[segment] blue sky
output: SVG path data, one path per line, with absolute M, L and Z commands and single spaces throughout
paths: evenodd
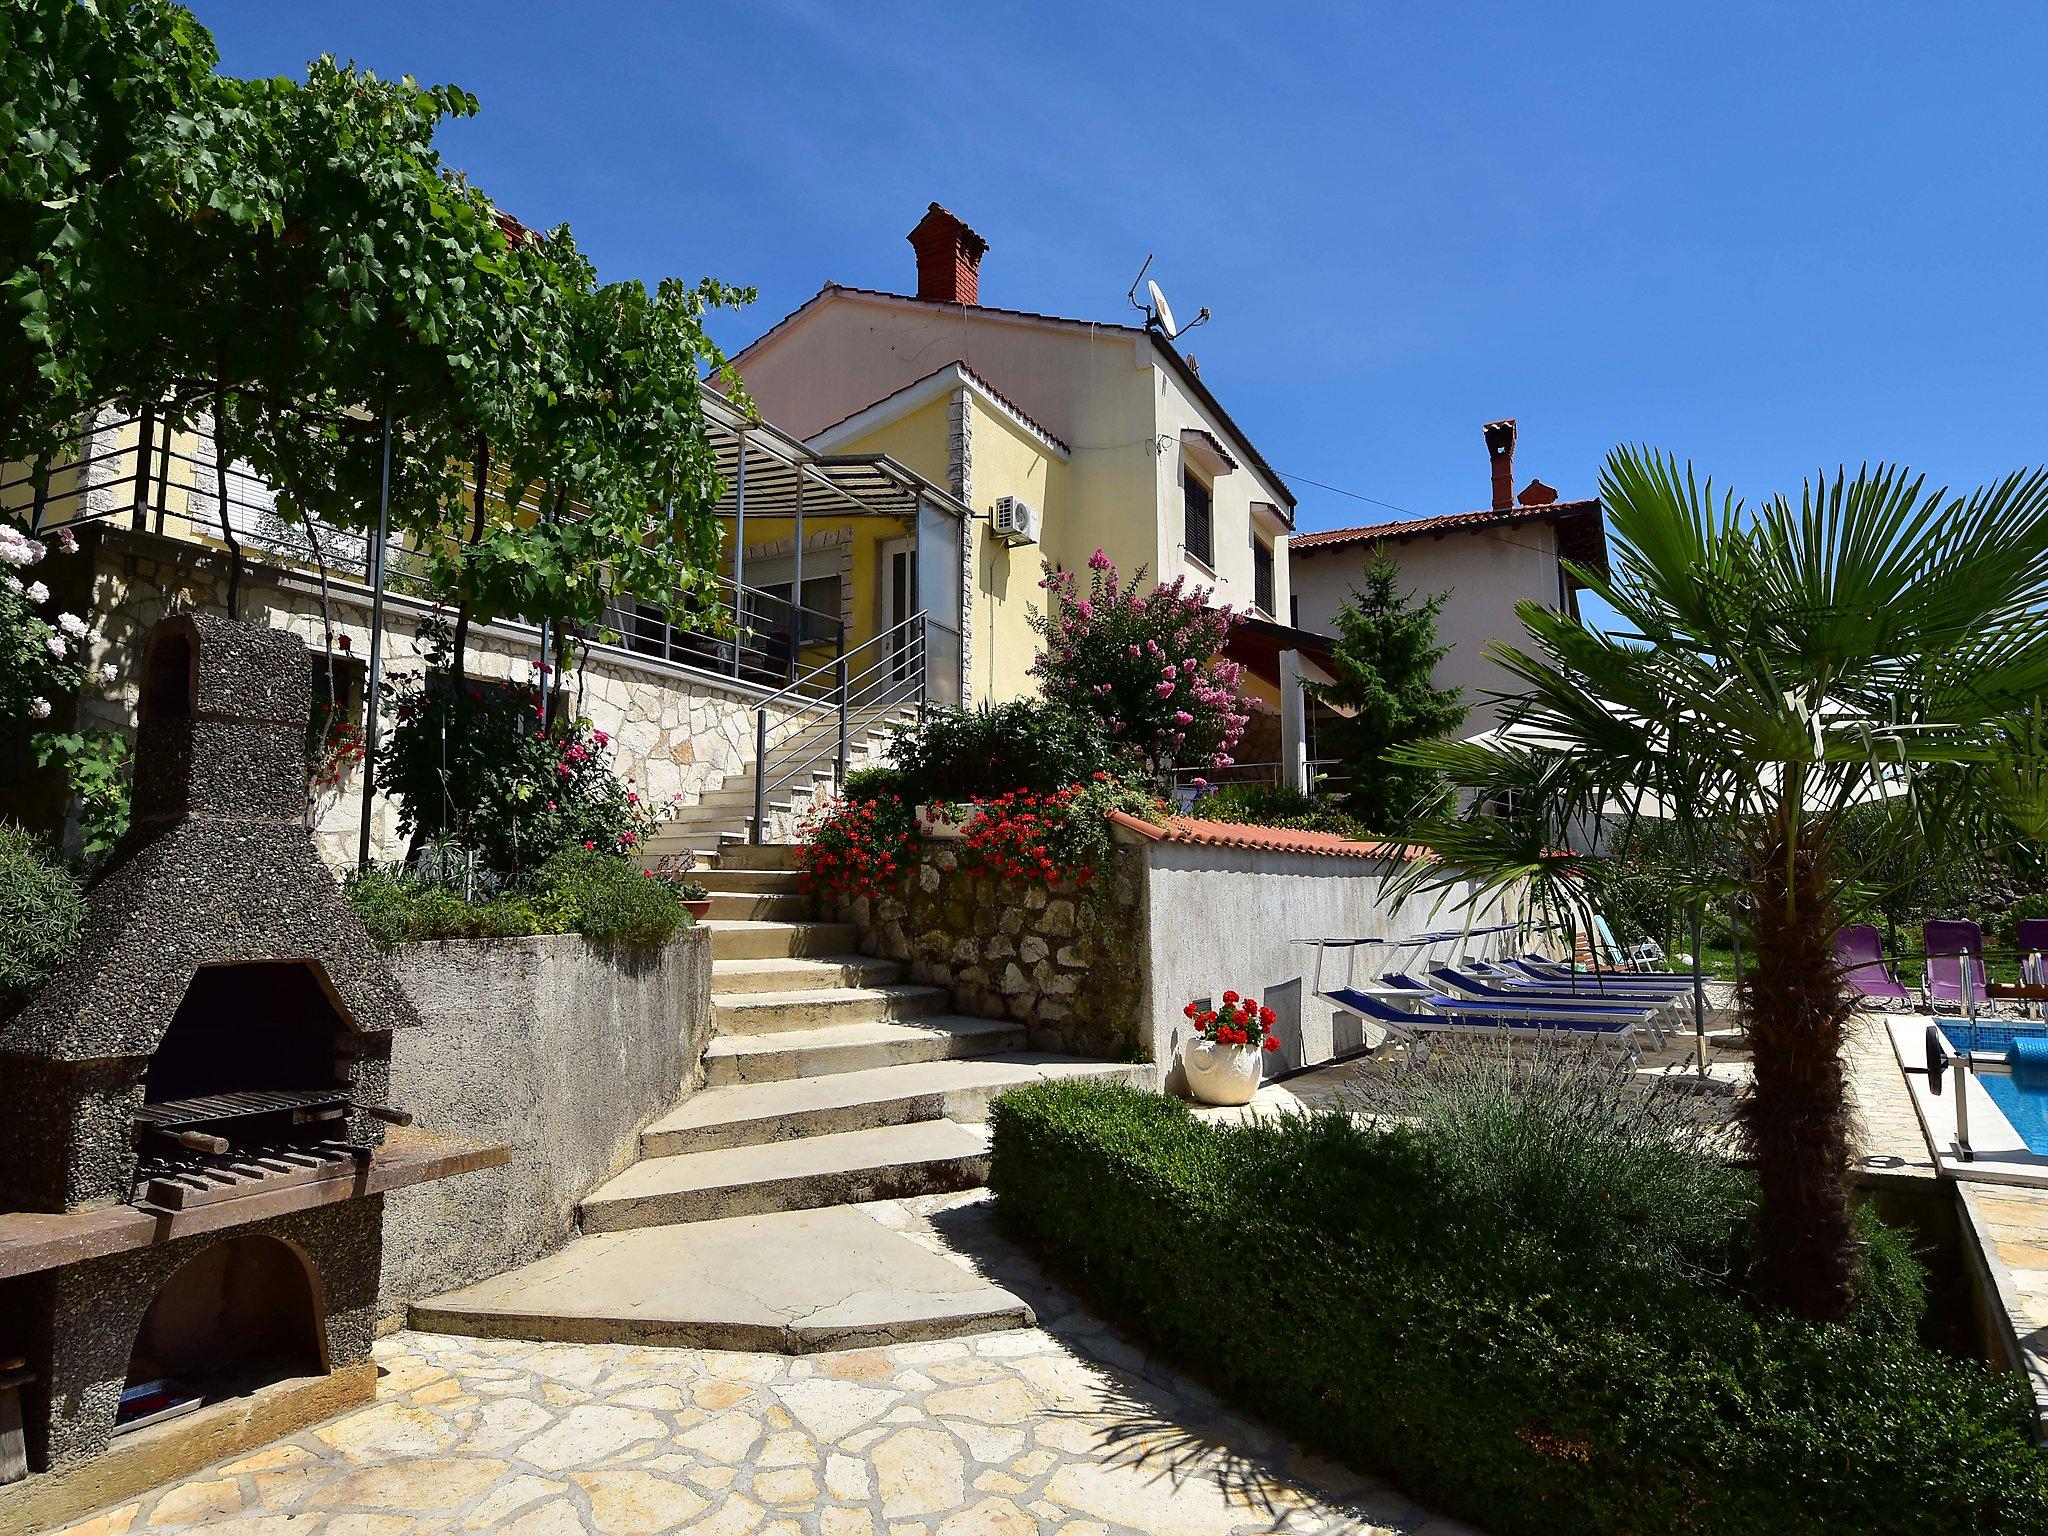
M 1842 460 L 1899 459 L 1960 487 L 2048 457 L 2047 114 L 2040 108 L 2048 7 L 1995 4 L 1325 4 L 743 4 L 195 0 L 234 73 L 296 73 L 318 51 L 474 90 L 484 111 L 446 134 L 446 155 L 528 223 L 570 222 L 607 278 L 714 275 L 759 286 L 756 309 L 718 327 L 722 342 L 741 344 L 830 280 L 907 291 L 914 275 L 906 234 L 931 199 L 951 207 L 988 238 L 983 301 L 1084 317 L 1129 318 L 1123 295 L 1145 254 L 1184 318 L 1206 303 L 1216 319 L 1186 339 L 1208 381 L 1273 464 L 1295 479 L 1304 530 L 1398 515 L 1307 483 L 1318 480 L 1423 515 L 1485 505 L 1484 420 L 1520 418 L 1519 474 L 1588 495 L 1609 446 L 1639 440 L 1678 452 L 1753 499 Z

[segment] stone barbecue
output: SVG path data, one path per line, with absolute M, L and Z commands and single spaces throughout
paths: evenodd
M 164 1475 L 188 1444 L 218 1447 L 218 1431 L 178 1425 L 223 1405 L 243 1425 L 318 1416 L 368 1391 L 384 1190 L 480 1165 L 489 1155 L 422 1138 L 387 1146 L 387 1128 L 410 1123 L 387 1099 L 392 1033 L 420 1022 L 315 847 L 304 820 L 312 658 L 298 637 L 199 613 L 160 621 L 144 648 L 131 831 L 90 891 L 87 929 L 76 958 L 0 1030 L 0 1093 L 9 1131 L 0 1141 L 0 1364 L 24 1379 L 15 1404 L 27 1484 L 0 1490 L 0 1533 L 10 1529 L 9 1500 L 32 1504 L 36 1484 L 123 1452 L 136 1477 Z M 295 1383 L 302 1407 L 284 1406 Z

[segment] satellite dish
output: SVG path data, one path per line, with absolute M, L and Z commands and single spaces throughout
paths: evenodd
M 1155 319 L 1169 340 L 1173 339 L 1177 334 L 1177 329 L 1173 315 L 1165 296 L 1156 281 L 1148 280 L 1147 287 Z

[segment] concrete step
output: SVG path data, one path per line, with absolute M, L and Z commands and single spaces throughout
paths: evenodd
M 722 1036 L 711 1041 L 704 1054 L 706 1086 L 782 1081 L 896 1065 L 985 1055 L 1024 1048 L 1027 1042 L 1024 1026 L 1008 1021 L 933 1014 L 912 1021 L 856 1023 L 759 1035 Z
M 702 870 L 697 876 L 711 892 L 767 894 L 801 893 L 801 873 L 795 870 L 755 870 L 721 867 Z
M 882 1346 L 1030 1326 L 1036 1319 L 1024 1301 L 853 1207 L 842 1207 L 637 1229 L 578 1238 L 559 1251 L 528 1265 L 412 1306 L 409 1320 L 416 1329 L 478 1337 L 790 1353 Z
M 900 979 L 902 968 L 900 962 L 849 954 L 841 956 L 739 960 L 713 960 L 711 985 L 713 993 L 721 995 L 885 986 Z
M 583 1231 L 596 1233 L 895 1198 L 973 1188 L 985 1181 L 988 1164 L 987 1129 L 938 1119 L 751 1146 L 730 1147 L 642 1160 L 600 1186 L 580 1204 Z
M 748 785 L 705 792 L 696 803 L 679 808 L 675 818 L 680 821 L 710 813 L 728 816 L 740 815 L 751 816 L 754 800 L 753 788 Z M 771 783 L 766 803 L 766 809 L 788 808 L 794 796 L 808 798 L 825 786 L 813 786 L 806 781 Z
M 703 1089 L 642 1132 L 641 1147 L 644 1157 L 663 1157 L 718 1148 L 752 1145 L 937 1119 L 973 1124 L 986 1120 L 989 1099 L 1008 1088 L 1053 1077 L 1088 1076 L 1123 1078 L 1141 1086 L 1148 1084 L 1153 1068 L 1050 1053 L 1022 1051 L 989 1056 L 913 1063 L 813 1077 Z
M 798 921 L 811 915 L 811 902 L 808 896 L 794 891 L 771 893 L 712 891 L 708 917 L 713 920 L 767 920 Z
M 764 843 L 711 848 L 720 870 L 793 870 L 797 866 L 799 850 L 795 844 L 781 843 Z
M 718 918 L 704 924 L 711 937 L 714 962 L 802 957 L 846 954 L 856 948 L 857 936 L 852 924 L 815 921 L 734 920 Z
M 943 1005 L 948 995 L 938 987 L 912 984 L 894 984 L 876 987 L 844 987 L 772 993 L 712 994 L 716 1036 L 723 1038 L 791 1032 L 867 1022 L 903 1020 L 931 1013 Z

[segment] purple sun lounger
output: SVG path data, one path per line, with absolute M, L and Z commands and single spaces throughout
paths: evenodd
M 1986 1002 L 1982 931 L 1977 922 L 1966 920 L 1931 920 L 1923 923 L 1923 937 L 1926 953 L 1926 987 L 1930 1010 L 1944 1003 L 1963 1006 L 1966 971 L 1975 1003 L 1982 1008 Z
M 1850 924 L 1839 930 L 1835 938 L 1835 954 L 1843 970 L 1843 979 L 1861 1003 L 1883 1006 L 1910 1007 L 1913 998 L 1906 987 L 1897 980 L 1883 954 L 1879 930 L 1872 924 Z
M 2026 980 L 2037 985 L 2048 984 L 2048 918 L 2031 918 L 2018 920 L 2015 930 L 2016 945 L 2022 956 L 2023 970 Z

